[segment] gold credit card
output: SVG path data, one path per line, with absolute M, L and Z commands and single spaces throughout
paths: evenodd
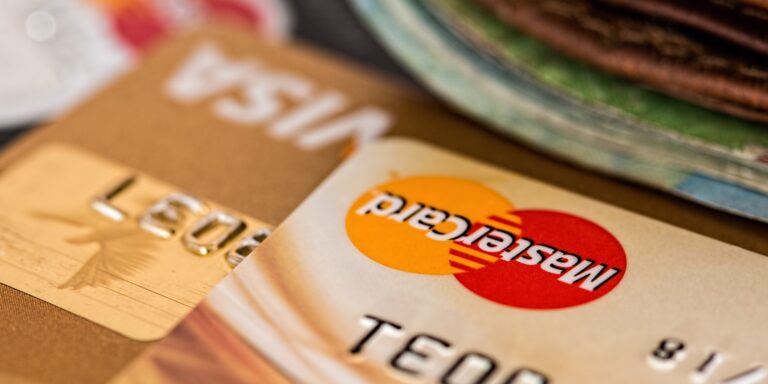
M 256 40 L 251 32 L 207 27 L 160 47 L 142 66 L 54 124 L 34 131 L 0 155 L 0 264 L 0 320 L 4 324 L 0 346 L 0 381 L 71 383 L 105 382 L 152 341 L 164 336 L 231 267 L 226 259 L 239 260 L 264 238 L 261 228 L 279 223 L 350 152 L 409 119 L 397 115 L 436 107 L 428 102 L 396 111 L 377 102 L 382 99 L 394 104 L 394 96 L 349 92 L 321 70 L 302 71 L 282 66 L 307 53 L 294 51 L 275 61 L 271 53 L 283 51 L 282 46 Z M 224 240 L 212 251 L 204 247 L 217 240 Z M 315 63 L 299 60 L 311 69 Z
M 391 138 L 365 147 L 328 178 L 251 256 L 242 262 L 171 335 L 151 348 L 116 379 L 114 383 L 263 382 L 351 383 L 364 382 L 489 383 L 525 384 L 562 383 L 762 383 L 768 381 L 768 335 L 760 331 L 768 320 L 764 299 L 768 294 L 766 257 L 415 141 Z
M 0 180 L 0 282 L 32 295 L 133 339 L 145 341 L 156 340 L 166 335 L 247 252 L 248 247 L 238 248 L 258 240 L 254 236 L 266 237 L 268 226 L 243 214 L 193 196 L 152 178 L 83 152 L 73 147 L 49 144 L 20 160 L 4 172 Z
M 0 285 L 0 334 L 0 382 L 19 380 L 52 383 L 104 382 L 148 346 L 208 286 L 223 265 L 212 266 L 197 280 L 176 281 L 173 276 L 196 263 L 221 263 L 221 254 L 231 250 L 225 246 L 213 257 L 198 259 L 178 244 L 200 216 L 189 214 L 173 239 L 161 241 L 171 256 L 185 260 L 185 268 L 171 269 L 169 261 L 149 251 L 154 262 L 138 267 L 138 260 L 118 266 L 86 266 L 99 247 L 84 239 L 92 225 L 112 224 L 111 219 L 90 207 L 91 199 L 114 188 L 131 175 L 139 175 L 135 183 L 114 198 L 113 205 L 129 214 L 124 224 L 145 236 L 148 232 L 137 224 L 148 208 L 170 193 L 180 192 L 201 200 L 210 208 L 236 214 L 247 223 L 278 225 L 345 157 L 379 137 L 393 134 L 423 139 L 504 167 L 752 250 L 768 252 L 763 226 L 568 166 L 468 122 L 423 95 L 393 81 L 295 43 L 270 43 L 257 40 L 251 32 L 208 26 L 160 46 L 139 67 L 54 124 L 33 131 L 0 154 L 0 184 L 17 187 L 19 179 L 44 184 L 57 179 L 72 193 L 70 197 L 34 185 L 37 192 L 70 200 L 39 201 L 16 187 L 0 192 L 14 219 L 27 223 L 3 230 L 3 239 L 19 234 L 32 237 L 3 245 L 3 259 L 28 267 L 39 262 L 32 272 L 13 272 L 3 263 Z M 102 294 L 117 295 L 125 302 L 141 302 L 129 310 L 92 306 L 87 300 L 103 300 Z M 97 280 L 116 267 L 125 281 L 89 286 L 74 282 L 82 276 Z M 60 176 L 33 166 L 44 157 L 66 152 L 68 160 L 49 160 L 62 170 Z M 81 166 L 101 168 L 109 180 L 81 174 L 63 177 Z M 61 247 L 27 258 L 19 255 L 24 246 L 40 249 L 50 243 Z M 14 210 L 27 206 L 51 216 L 47 220 Z M 248 233 L 241 233 L 226 244 L 238 244 Z M 148 319 L 157 326 L 132 325 Z M 21 273 L 30 273 L 38 277 L 22 280 Z M 64 202 L 73 211 L 59 211 Z M 128 289 L 129 281 L 139 284 Z

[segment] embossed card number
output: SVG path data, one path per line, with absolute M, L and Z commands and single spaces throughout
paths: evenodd
M 168 239 L 174 236 L 179 230 L 186 229 L 181 238 L 184 247 L 193 254 L 200 256 L 207 256 L 227 245 L 247 228 L 245 221 L 224 211 L 216 210 L 209 213 L 207 205 L 198 198 L 179 192 L 174 192 L 159 200 L 147 209 L 138 219 L 138 225 L 149 233 L 163 239 Z M 93 199 L 90 206 L 105 217 L 118 222 L 126 220 L 129 216 L 112 202 L 115 198 L 135 183 L 137 176 L 133 175 L 125 179 L 109 190 Z M 269 235 L 269 229 L 260 228 L 241 240 L 239 244 L 227 252 L 225 258 L 228 264 L 233 268 L 253 251 Z M 189 215 L 199 218 L 185 229 L 184 224 Z
M 252 252 L 269 234 L 269 226 L 246 215 L 180 191 L 175 187 L 72 147 L 49 144 L 20 159 L 0 175 L 0 282 L 30 294 L 134 339 L 153 340 L 164 336 L 180 320 L 235 266 Z

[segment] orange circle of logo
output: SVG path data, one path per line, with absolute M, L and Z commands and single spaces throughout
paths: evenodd
M 465 231 L 478 220 L 511 211 L 515 208 L 500 194 L 480 184 L 466 180 L 448 177 L 412 177 L 383 184 L 364 194 L 354 202 L 346 217 L 346 230 L 351 241 L 364 255 L 381 264 L 399 270 L 423 274 L 453 274 L 462 272 L 464 267 L 481 267 L 478 263 L 456 257 L 451 254 L 452 242 L 459 235 L 452 235 Z M 488 261 L 496 261 L 491 256 Z

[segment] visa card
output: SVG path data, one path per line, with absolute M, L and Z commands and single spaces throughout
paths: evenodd
M 768 261 L 764 256 L 711 239 L 418 142 L 399 138 L 385 140 L 366 146 L 329 177 L 255 252 L 210 292 L 206 300 L 169 337 L 149 349 L 113 382 L 118 383 L 183 383 L 193 379 L 235 382 L 282 382 L 343 383 L 372 382 L 483 383 L 763 383 L 768 377 L 768 338 L 762 330 L 768 318 L 766 306 Z

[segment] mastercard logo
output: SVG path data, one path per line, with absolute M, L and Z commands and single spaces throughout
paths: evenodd
M 359 197 L 350 208 L 346 217 L 346 228 L 349 238 L 358 250 L 377 263 L 401 271 L 430 275 L 450 275 L 470 291 L 486 299 L 508 306 L 531 309 L 555 309 L 571 307 L 593 301 L 607 294 L 619 284 L 626 271 L 626 255 L 620 243 L 610 232 L 588 220 L 565 212 L 537 209 L 520 209 L 496 192 L 476 182 L 451 177 L 413 177 L 392 181 L 378 186 Z

